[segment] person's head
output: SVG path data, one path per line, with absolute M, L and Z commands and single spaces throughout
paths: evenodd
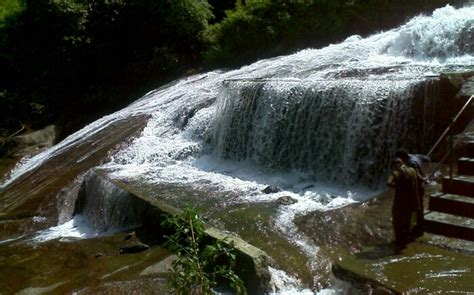
M 395 169 L 399 169 L 403 164 L 404 163 L 402 159 L 398 157 L 395 157 L 392 161 L 392 165 Z
M 409 158 L 409 154 L 408 154 L 407 150 L 406 150 L 402 148 L 396 151 L 395 156 L 396 158 L 400 158 L 402 160 L 406 162 L 408 162 Z

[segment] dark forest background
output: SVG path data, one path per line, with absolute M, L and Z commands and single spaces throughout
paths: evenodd
M 5 138 L 19 130 L 37 129 L 49 124 L 56 124 L 60 131 L 60 139 L 101 116 L 121 108 L 150 90 L 180 76 L 216 68 L 235 67 L 263 58 L 289 53 L 308 47 L 321 47 L 355 34 L 366 35 L 396 26 L 413 16 L 449 4 L 456 6 L 462 5 L 464 1 L 420 0 L 130 0 L 0 0 L 0 138 Z

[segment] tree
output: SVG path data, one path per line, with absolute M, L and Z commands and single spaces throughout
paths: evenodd
M 160 81 L 200 61 L 200 53 L 205 46 L 203 33 L 212 14 L 208 2 L 199 0 L 179 0 L 175 1 L 159 0 L 24 0 L 24 8 L 1 27 L 2 32 L 0 61 L 6 79 L 2 80 L 0 108 L 9 112 L 2 112 L 1 124 L 7 128 L 17 129 L 19 122 L 30 121 L 34 128 L 60 120 L 61 126 L 66 126 L 68 133 L 73 131 L 105 110 L 110 111 L 119 107 L 153 87 Z M 83 119 L 73 115 L 79 110 L 83 114 L 92 114 Z M 80 118 L 71 124 L 71 118 Z

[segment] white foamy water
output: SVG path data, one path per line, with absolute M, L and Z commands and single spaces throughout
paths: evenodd
M 273 79 L 277 81 L 328 81 L 339 74 L 355 70 L 369 72 L 362 78 L 373 81 L 391 79 L 395 81 L 407 80 L 414 81 L 423 79 L 428 75 L 435 75 L 444 70 L 465 70 L 474 67 L 474 59 L 472 45 L 472 34 L 474 19 L 474 7 L 455 9 L 448 6 L 434 11 L 433 16 L 419 16 L 399 28 L 365 38 L 354 36 L 349 38 L 344 42 L 319 49 L 307 49 L 291 55 L 260 61 L 237 70 L 225 72 L 217 71 L 192 76 L 172 83 L 148 94 L 128 107 L 94 122 L 64 140 L 52 148 L 28 160 L 14 171 L 9 179 L 0 186 L 4 188 L 21 175 L 36 167 L 49 158 L 65 150 L 79 141 L 83 141 L 112 123 L 120 119 L 143 113 L 152 114 L 152 118 L 140 138 L 136 140 L 133 146 L 116 158 L 116 162 L 122 164 L 144 164 L 144 171 L 148 162 L 154 165 L 166 165 L 166 161 L 174 162 L 173 156 L 187 148 L 199 147 L 200 134 L 212 126 L 205 125 L 212 121 L 216 105 L 211 103 L 218 97 L 224 81 L 262 79 Z M 209 106 L 197 111 L 185 131 L 177 130 L 173 123 L 177 115 L 193 109 L 202 104 Z M 369 71 L 373 69 L 387 69 L 387 71 L 375 74 Z M 379 92 L 383 90 L 387 81 L 382 81 Z M 342 83 L 351 84 L 352 78 Z M 191 133 L 198 130 L 198 134 Z
M 291 55 L 260 61 L 233 71 L 214 71 L 184 78 L 152 91 L 128 107 L 94 122 L 70 136 L 52 148 L 26 161 L 14 170 L 9 179 L 0 186 L 0 190 L 5 189 L 23 174 L 39 167 L 42 163 L 100 132 L 116 121 L 140 114 L 147 114 L 151 116 L 141 135 L 134 139 L 131 145 L 117 152 L 103 167 L 113 170 L 112 177 L 123 179 L 135 179 L 153 184 L 174 184 L 204 191 L 219 198 L 230 194 L 239 196 L 230 200 L 235 203 L 272 202 L 283 196 L 289 196 L 298 202 L 280 208 L 274 218 L 275 229 L 309 257 L 318 251 L 318 247 L 298 232 L 294 223 L 295 217 L 315 211 L 331 210 L 358 201 L 365 200 L 376 193 L 377 185 L 387 172 L 385 167 L 387 155 L 395 151 L 406 137 L 407 116 L 412 106 L 411 98 L 421 83 L 438 76 L 441 72 L 474 70 L 474 7 L 456 9 L 449 6 L 434 11 L 433 16 L 419 16 L 401 27 L 365 38 L 353 35 L 343 42 L 320 49 L 306 49 Z M 60 237 L 84 238 L 95 234 L 77 218 L 72 221 L 43 232 L 36 238 L 40 241 Z M 272 271 L 283 282 L 276 294 L 292 294 L 309 292 L 283 273 Z M 261 190 L 270 185 L 279 187 L 281 192 L 264 195 Z M 427 110 L 432 108 L 429 102 L 424 102 Z M 429 133 L 429 127 L 421 126 L 423 131 Z
M 334 287 L 329 288 L 325 288 L 315 292 L 312 290 L 301 287 L 301 283 L 297 278 L 292 277 L 282 270 L 277 269 L 272 267 L 268 267 L 271 275 L 271 280 L 270 284 L 273 289 L 268 295 L 335 295 L 350 294 L 350 284 L 336 279 Z
M 58 239 L 67 240 L 68 238 L 75 239 L 80 239 L 93 237 L 99 235 L 99 233 L 94 231 L 91 227 L 87 221 L 83 216 L 78 215 L 69 221 L 63 224 L 46 229 L 39 232 L 32 240 L 36 242 L 45 242 L 51 240 Z
M 276 295 L 295 295 L 297 294 L 312 295 L 315 293 L 308 289 L 301 288 L 301 282 L 298 280 L 290 276 L 286 273 L 284 271 L 269 267 L 269 269 L 271 276 L 271 280 L 270 284 L 274 290 L 269 294 Z
M 58 239 L 61 241 L 68 241 L 78 239 L 83 239 L 95 237 L 99 237 L 111 235 L 117 232 L 128 229 L 126 228 L 112 228 L 106 231 L 100 231 L 92 225 L 90 223 L 84 216 L 80 215 L 76 215 L 70 220 L 62 224 L 40 231 L 31 239 L 33 242 L 40 243 L 46 242 L 52 240 Z

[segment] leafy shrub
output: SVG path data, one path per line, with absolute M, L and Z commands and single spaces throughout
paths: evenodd
M 204 54 L 207 60 L 213 62 L 224 62 L 232 57 L 238 57 L 244 59 L 260 56 L 264 53 L 270 55 L 278 53 L 279 47 L 285 46 L 299 38 L 308 37 L 310 33 L 316 34 L 320 31 L 337 28 L 340 15 L 336 18 L 335 16 L 337 9 L 345 5 L 345 1 L 335 0 L 328 1 L 320 0 L 295 0 L 291 1 L 279 0 L 249 0 L 242 4 L 237 5 L 236 9 L 226 12 L 226 17 L 219 23 L 212 25 L 206 35 L 213 46 Z
M 22 3 L 18 0 L 3 0 L 1 1 L 0 2 L 0 26 L 1 28 L 4 24 L 5 20 L 6 19 L 13 16 L 20 11 L 23 7 Z
M 164 220 L 163 225 L 172 228 L 173 234 L 166 237 L 168 241 L 164 244 L 176 254 L 177 258 L 173 263 L 173 270 L 169 278 L 169 287 L 178 294 L 212 294 L 212 288 L 216 286 L 220 283 L 226 283 L 239 294 L 245 294 L 247 293 L 243 282 L 235 272 L 236 255 L 233 242 L 216 240 L 213 244 L 206 241 L 207 237 L 205 233 L 204 223 L 193 209 L 187 207 L 181 214 L 171 215 Z

